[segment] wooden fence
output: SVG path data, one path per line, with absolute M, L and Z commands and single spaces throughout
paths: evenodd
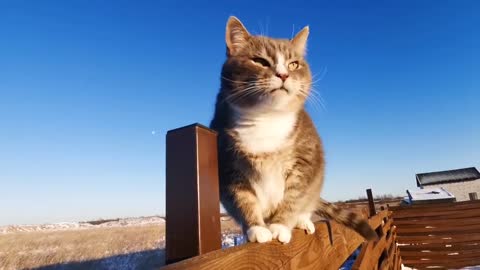
M 166 224 L 166 265 L 163 269 L 333 269 L 338 270 L 352 253 L 361 246 L 361 251 L 352 268 L 369 270 L 382 269 L 400 269 L 401 261 L 399 251 L 396 246 L 396 229 L 393 223 L 391 211 L 385 210 L 376 213 L 375 209 L 370 208 L 369 224 L 380 234 L 380 240 L 366 242 L 362 237 L 352 230 L 334 222 L 320 221 L 315 223 L 316 231 L 313 235 L 306 235 L 303 231 L 294 230 L 291 243 L 282 244 L 277 241 L 266 243 L 249 243 L 221 250 L 221 234 L 219 220 L 219 198 L 216 133 L 201 125 L 195 124 L 169 131 L 167 137 L 166 207 L 167 211 Z
M 407 266 L 417 269 L 458 269 L 463 267 L 480 265 L 480 201 L 471 201 L 451 203 L 442 203 L 407 206 L 392 207 L 388 209 L 393 211 L 393 217 L 395 221 L 403 262 Z

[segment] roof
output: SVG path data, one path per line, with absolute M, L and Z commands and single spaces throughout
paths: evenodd
M 448 199 L 453 199 L 456 197 L 455 196 L 446 190 L 442 188 L 422 188 L 424 189 L 408 190 L 407 189 L 408 198 L 410 202 L 419 201 L 435 200 Z
M 470 181 L 480 179 L 480 174 L 478 170 L 474 167 L 465 168 L 452 170 L 441 171 L 425 173 L 416 174 L 417 186 L 421 186 L 437 184 L 444 183 L 450 183 L 464 181 Z

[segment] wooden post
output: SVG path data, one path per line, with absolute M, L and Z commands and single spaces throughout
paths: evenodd
M 473 192 L 469 193 L 469 196 L 470 200 L 474 201 L 472 200 L 478 200 L 477 193 L 476 192 Z
M 206 253 L 221 248 L 220 208 L 219 195 L 217 145 L 217 137 L 215 132 L 198 124 L 194 124 L 180 128 L 168 131 L 166 138 L 166 264 L 172 263 Z
M 370 217 L 375 216 L 376 214 L 375 206 L 373 198 L 372 191 L 371 189 L 366 189 L 368 201 L 369 207 L 369 213 Z

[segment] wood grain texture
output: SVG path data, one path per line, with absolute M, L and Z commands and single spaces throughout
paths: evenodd
M 215 251 L 163 267 L 162 269 L 168 270 L 173 269 L 229 269 L 234 265 L 236 269 L 331 269 L 337 270 L 353 252 L 365 241 L 361 236 L 352 230 L 332 221 L 330 224 L 333 239 L 330 238 L 328 227 L 325 222 L 316 222 L 316 232 L 312 235 L 306 235 L 304 231 L 294 230 L 292 240 L 289 244 L 282 244 L 277 241 L 262 244 L 254 243 L 250 243 L 222 250 Z M 388 215 L 385 210 L 370 220 L 371 227 L 375 227 L 381 226 L 382 218 Z M 329 242 L 333 240 L 333 245 Z

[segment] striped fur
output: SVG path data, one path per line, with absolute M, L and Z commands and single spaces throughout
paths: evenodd
M 361 235 L 366 239 L 371 240 L 377 240 L 378 236 L 376 232 L 371 228 L 367 221 L 357 214 L 353 212 L 341 208 L 331 203 L 325 201 L 319 198 L 317 205 L 317 210 L 314 212 L 318 215 L 334 220 L 339 223 L 351 228 Z

